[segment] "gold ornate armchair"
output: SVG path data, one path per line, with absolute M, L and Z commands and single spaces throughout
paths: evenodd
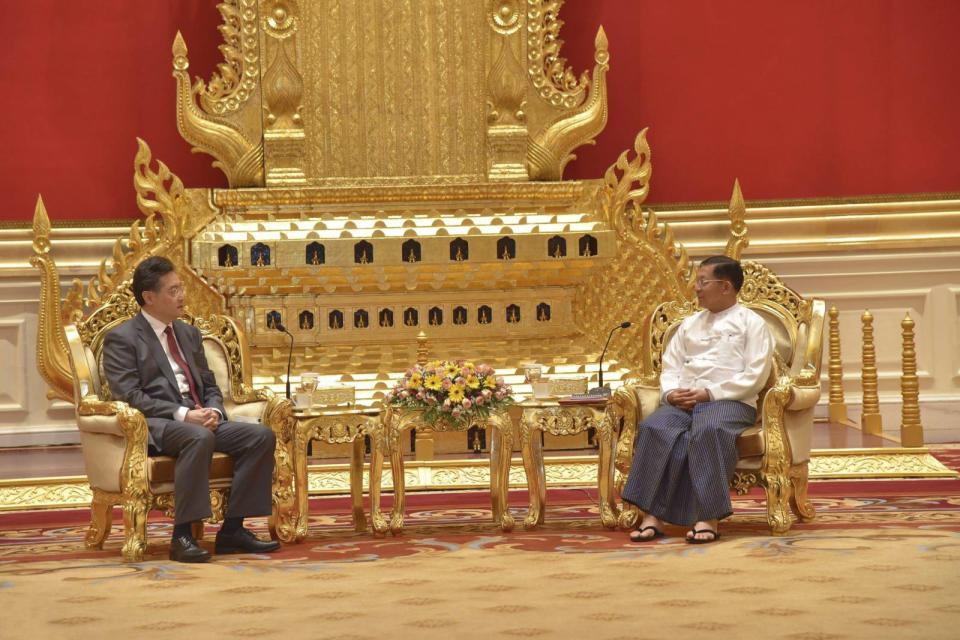
M 69 350 L 77 418 L 86 470 L 92 491 L 91 523 L 85 538 L 87 547 L 100 549 L 111 528 L 113 505 L 122 506 L 125 538 L 121 553 L 125 561 L 141 561 L 145 549 L 147 513 L 152 509 L 162 509 L 170 516 L 174 507 L 173 486 L 175 458 L 164 456 L 148 456 L 148 430 L 144 415 L 123 402 L 113 400 L 102 367 L 102 348 L 107 331 L 137 314 L 139 308 L 126 282 L 115 291 L 86 319 L 64 327 Z M 259 420 L 277 432 L 278 442 L 286 441 L 291 419 L 289 401 L 276 397 L 269 389 L 251 389 L 246 339 L 229 316 L 211 314 L 206 318 L 194 318 L 188 314 L 182 319 L 200 329 L 208 363 L 224 393 L 224 407 L 231 418 L 245 417 Z M 215 452 L 210 472 L 213 521 L 222 520 L 233 471 L 233 459 L 225 454 Z M 277 469 L 285 469 L 284 448 L 277 446 Z M 202 537 L 202 522 L 194 526 L 196 537 Z M 276 519 L 276 508 L 271 527 Z
M 775 339 L 774 366 L 768 383 L 760 394 L 757 422 L 737 439 L 739 458 L 731 486 L 741 495 L 754 486 L 761 486 L 766 490 L 768 522 L 773 535 L 782 535 L 792 526 L 787 504 L 801 521 L 810 521 L 815 515 L 813 506 L 807 497 L 808 470 L 814 409 L 820 395 L 820 375 L 824 302 L 818 299 L 804 300 L 761 265 L 746 260 L 743 264 L 745 280 L 739 296 L 741 304 L 760 314 L 766 321 Z M 639 381 L 625 384 L 614 395 L 615 409 L 622 422 L 615 458 L 619 490 L 623 487 L 631 466 L 637 422 L 654 412 L 659 404 L 659 377 L 662 352 L 681 320 L 698 310 L 693 303 L 672 301 L 659 305 L 650 317 L 644 348 L 645 370 L 654 373 Z M 631 528 L 637 524 L 638 509 L 626 504 L 620 518 L 620 527 Z

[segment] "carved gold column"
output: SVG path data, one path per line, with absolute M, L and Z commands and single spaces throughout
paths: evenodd
M 839 313 L 836 306 L 832 305 L 829 310 L 829 363 L 828 367 L 829 383 L 829 422 L 845 422 L 848 418 L 847 407 L 844 399 L 843 386 L 843 369 L 839 333 Z
M 305 161 L 306 143 L 302 114 L 304 86 L 300 65 L 300 49 L 297 37 L 300 24 L 298 5 L 294 0 L 261 0 L 260 11 L 262 17 L 261 44 L 264 62 L 263 81 L 263 136 L 265 178 L 266 186 L 306 185 Z
M 908 312 L 901 323 L 903 340 L 901 385 L 902 405 L 901 442 L 904 446 L 913 447 L 923 446 L 924 441 L 922 424 L 920 420 L 919 393 L 919 387 L 916 364 L 916 355 L 914 339 L 914 322 Z
M 514 51 L 515 46 L 522 46 L 522 41 L 517 34 L 521 25 L 521 10 L 516 2 L 502 1 L 493 3 L 489 8 L 488 22 L 495 35 L 492 41 L 493 62 L 487 77 L 487 140 L 489 157 L 487 174 L 490 180 L 527 180 L 528 176 L 525 161 L 527 144 L 526 83 L 523 70 Z
M 879 409 L 877 373 L 872 323 L 874 318 L 868 309 L 861 315 L 862 325 L 862 411 L 861 424 L 863 432 L 878 435 L 882 432 L 882 422 Z

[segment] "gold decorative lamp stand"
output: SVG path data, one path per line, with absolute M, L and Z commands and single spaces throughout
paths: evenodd
M 595 429 L 600 446 L 598 474 L 599 505 L 602 525 L 613 530 L 618 524 L 619 511 L 614 501 L 613 426 L 616 422 L 608 415 L 608 402 L 602 399 L 598 404 L 561 405 L 555 400 L 532 399 L 519 404 L 522 409 L 519 435 L 529 494 L 529 510 L 523 526 L 528 530 L 535 529 L 544 522 L 546 495 L 545 473 L 540 433 L 544 432 L 559 436 L 580 434 L 589 429 Z
M 447 421 L 427 422 L 422 410 L 401 410 L 391 407 L 386 410 L 384 418 L 384 430 L 390 451 L 394 494 L 394 505 L 388 528 L 380 510 L 379 490 L 374 493 L 373 478 L 371 474 L 371 515 L 375 532 L 384 533 L 388 530 L 395 535 L 402 532 L 404 524 L 405 499 L 404 463 L 401 442 L 401 434 L 412 429 L 432 429 L 436 431 L 449 431 L 455 429 Z M 470 424 L 491 429 L 490 464 L 490 485 L 493 520 L 505 533 L 513 530 L 515 522 L 508 508 L 509 471 L 513 444 L 513 424 L 507 411 L 493 411 L 487 416 L 476 419 Z M 378 457 L 383 453 L 378 450 L 374 455 L 374 465 L 378 463 Z

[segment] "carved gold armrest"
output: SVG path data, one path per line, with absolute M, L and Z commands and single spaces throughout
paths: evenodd
M 785 410 L 796 411 L 807 409 L 813 406 L 818 402 L 821 395 L 821 389 L 819 385 L 815 386 L 801 386 L 795 384 L 791 386 L 791 398 L 785 407 Z
M 244 404 L 262 401 L 267 401 L 275 397 L 274 392 L 267 388 L 252 388 L 244 384 L 237 386 L 232 392 L 232 396 L 235 403 L 240 404 Z
M 794 388 L 791 377 L 782 376 L 777 379 L 776 384 L 769 389 L 763 399 L 761 410 L 764 441 L 763 474 L 786 474 L 792 458 L 790 443 L 786 430 L 784 415 L 787 408 L 794 396 Z
M 133 443 L 142 444 L 145 450 L 148 442 L 148 430 L 145 418 L 141 412 L 120 401 L 103 401 L 94 396 L 88 396 L 81 399 L 78 411 L 79 417 L 91 417 L 96 416 L 115 417 L 118 429 L 110 428 L 110 423 L 105 421 L 94 422 L 77 420 L 81 430 L 107 433 L 123 436 Z
M 92 395 L 81 399 L 77 412 L 80 417 L 105 416 L 115 416 L 120 429 L 125 439 L 125 448 L 123 464 L 120 474 L 120 482 L 121 490 L 126 499 L 140 500 L 148 495 L 147 468 L 148 429 L 145 416 L 141 412 L 120 401 L 102 401 Z M 87 427 L 93 426 L 87 423 Z
M 614 468 L 619 472 L 617 485 L 620 490 L 632 463 L 634 444 L 637 423 L 644 417 L 642 405 L 638 394 L 647 393 L 659 394 L 659 387 L 655 387 L 644 382 L 635 382 L 631 381 L 616 390 L 612 398 L 612 413 L 619 423 L 614 425 L 615 429 L 619 428 L 619 434 L 614 455 Z

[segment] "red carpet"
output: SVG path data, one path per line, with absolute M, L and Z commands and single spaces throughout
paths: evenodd
M 616 551 L 625 547 L 625 533 L 601 528 L 596 505 L 595 489 L 554 489 L 549 491 L 546 525 L 535 533 L 522 530 L 527 495 L 525 490 L 510 492 L 510 506 L 518 524 L 516 531 L 503 535 L 491 522 L 489 497 L 486 492 L 410 493 L 407 498 L 406 531 L 399 537 L 376 538 L 368 533 L 354 533 L 349 515 L 350 505 L 348 497 L 311 499 L 309 539 L 300 545 L 285 545 L 282 551 L 271 556 L 274 560 L 296 559 L 326 562 L 361 562 L 465 546 L 474 549 L 499 548 L 576 553 Z M 810 493 L 818 515 L 813 523 L 795 524 L 787 539 L 770 538 L 770 544 L 789 544 L 788 539 L 834 528 L 875 529 L 909 526 L 960 532 L 960 479 L 841 481 L 812 481 Z M 114 528 L 102 551 L 87 551 L 82 544 L 89 517 L 86 509 L 8 513 L 0 516 L 0 563 L 74 559 L 118 560 L 122 540 L 120 511 L 116 509 Z M 767 529 L 764 493 L 756 489 L 748 495 L 734 497 L 735 515 L 721 524 L 724 538 L 763 535 Z M 165 560 L 171 521 L 156 514 L 149 521 L 147 561 Z M 663 550 L 683 544 L 683 528 L 668 528 L 667 537 L 646 548 Z M 937 457 L 953 468 L 960 466 L 960 449 L 936 450 Z M 255 530 L 266 532 L 266 518 L 250 520 Z M 203 544 L 212 547 L 213 526 Z M 389 511 L 392 499 L 385 495 L 385 512 Z

